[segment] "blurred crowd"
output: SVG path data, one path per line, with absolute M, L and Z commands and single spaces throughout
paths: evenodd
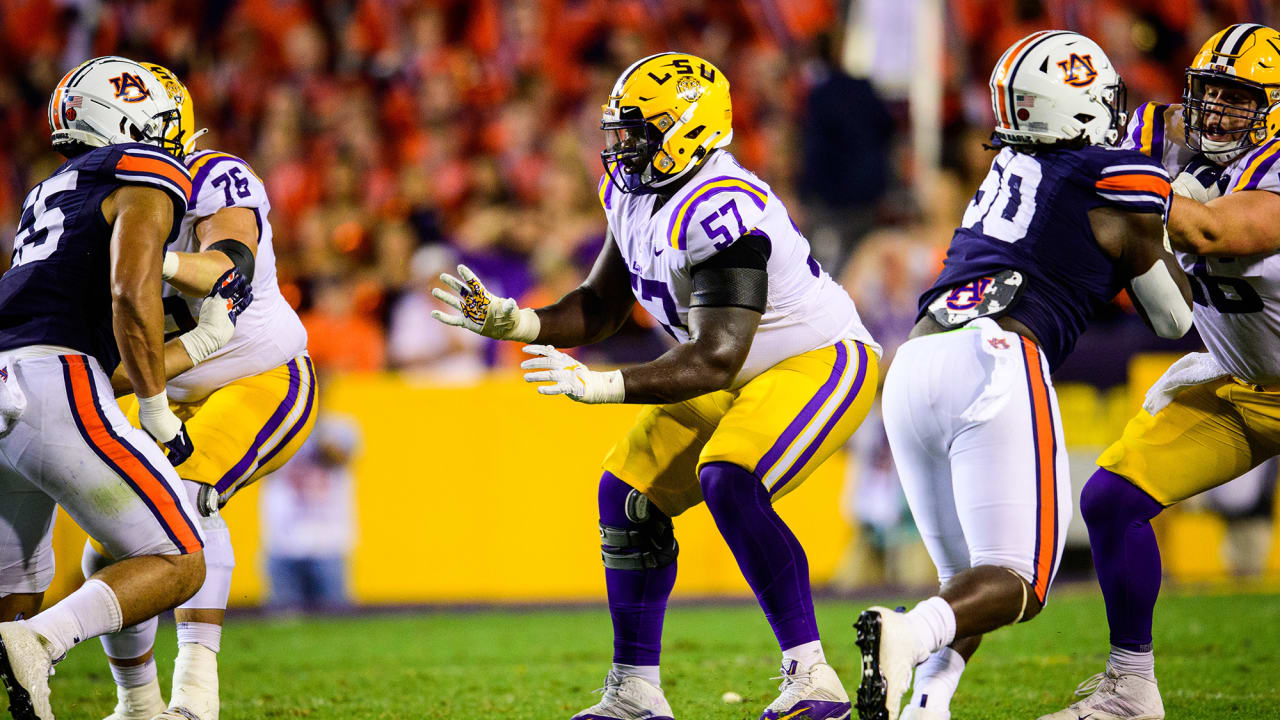
M 872 329 L 891 343 L 913 321 L 915 293 L 929 280 L 964 205 L 990 162 L 982 147 L 991 123 L 986 84 L 990 66 L 1009 43 L 1036 28 L 1067 27 L 1090 33 L 1106 48 L 1128 81 L 1131 107 L 1146 98 L 1176 99 L 1184 69 L 1198 43 L 1231 21 L 1275 19 L 1266 0 L 1062 0 L 948 0 L 944 3 L 943 168 L 920 178 L 910 162 L 907 94 L 891 78 L 930 70 L 870 65 L 870 84 L 841 71 L 846 26 L 860 23 L 888 57 L 910 57 L 912 15 L 927 4 L 889 0 L 412 0 L 0 0 L 0 60 L 8 70 L 0 79 L 0 244 L 10 244 L 24 193 L 60 161 L 49 148 L 45 111 L 49 91 L 66 70 L 88 57 L 113 53 L 162 63 L 176 72 L 193 92 L 197 126 L 211 129 L 199 144 L 245 157 L 268 185 L 282 290 L 305 318 L 316 363 L 327 370 L 398 369 L 464 378 L 510 358 L 508 351 L 431 322 L 429 289 L 438 273 L 464 261 L 495 291 L 532 305 L 552 301 L 578 282 L 603 242 L 604 222 L 593 191 L 600 172 L 599 109 L 620 70 L 646 54 L 674 47 L 706 57 L 720 66 L 732 82 L 735 134 L 732 151 L 774 187 L 815 245 L 815 254 L 854 294 Z M 598 351 L 611 361 L 635 361 L 662 351 L 666 339 L 640 310 L 621 336 Z

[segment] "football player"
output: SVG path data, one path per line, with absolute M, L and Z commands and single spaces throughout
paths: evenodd
M 190 93 L 168 69 L 147 63 L 179 110 L 169 137 L 181 146 L 192 178 L 191 202 L 171 250 L 163 256 L 164 306 L 173 332 L 182 332 L 202 310 L 201 297 L 225 272 L 234 271 L 251 281 L 253 302 L 239 317 L 231 341 L 196 367 L 169 383 L 170 408 L 185 424 L 197 450 L 178 472 L 197 507 L 205 541 L 206 580 L 198 592 L 175 609 L 178 647 L 169 705 L 162 698 L 152 651 L 158 622 L 156 617 L 101 638 L 117 687 L 118 705 L 109 720 L 217 720 L 219 712 L 217 657 L 235 560 L 229 530 L 217 512 L 237 491 L 283 465 L 305 441 L 315 420 L 316 378 L 306 350 L 306 331 L 278 289 L 267 195 L 262 182 L 246 162 L 228 153 L 193 149 L 197 133 Z M 88 575 L 111 557 L 92 544 L 86 547 L 83 565 Z M 139 407 L 135 396 L 120 401 L 127 416 L 136 419 Z
M 1257 24 L 1236 24 L 1217 33 L 1203 45 L 1187 70 L 1182 106 L 1147 103 L 1136 114 L 1125 143 L 1162 162 L 1175 181 L 1168 228 L 1170 242 L 1193 285 L 1195 325 L 1209 352 L 1191 354 L 1177 361 L 1149 391 L 1143 408 L 1098 460 L 1099 468 L 1085 486 L 1080 500 L 1110 626 L 1110 655 L 1104 671 L 1082 683 L 1077 693 L 1088 697 L 1041 720 L 1159 719 L 1165 716 L 1154 672 L 1151 623 L 1162 575 L 1159 551 L 1150 520 L 1171 505 L 1226 482 L 1280 453 L 1280 358 L 1275 350 L 1280 333 L 1280 70 L 1280 31 Z
M 1042 610 L 1059 562 L 1072 505 L 1067 456 L 1055 393 L 1049 374 L 1062 363 L 1096 310 L 1126 287 L 1153 329 L 1162 337 L 1180 337 L 1191 327 L 1190 289 L 1163 241 L 1163 224 L 1172 190 L 1165 170 L 1148 156 L 1115 147 L 1125 126 L 1123 84 L 1103 50 L 1087 37 L 1067 31 L 1042 31 L 1018 40 L 999 59 L 990 81 L 998 153 L 953 236 L 941 275 L 919 301 L 919 320 L 888 371 L 882 401 L 886 431 L 910 509 L 939 574 L 941 591 L 904 614 L 876 607 L 862 613 L 856 624 L 864 671 L 857 702 L 861 720 L 895 720 L 914 671 L 915 687 L 903 719 L 945 720 L 963 668 L 986 632 L 1035 617 Z
M 602 556 L 614 633 L 614 655 L 600 702 L 574 716 L 577 720 L 669 719 L 673 714 L 661 688 L 659 668 L 662 623 L 676 575 L 677 544 L 671 518 L 704 501 L 769 620 L 783 654 L 781 694 L 762 712 L 761 718 L 846 718 L 851 710 L 847 694 L 823 653 L 814 616 L 805 551 L 772 507 L 774 502 L 796 488 L 850 436 L 868 410 L 875 392 L 879 349 L 863 327 L 850 296 L 820 268 L 777 194 L 725 150 L 733 135 L 729 83 L 718 67 L 690 54 L 667 52 L 640 59 L 622 73 L 603 107 L 604 167 L 597 192 L 608 222 L 608 239 L 587 280 L 557 303 L 534 311 L 490 294 L 467 268 L 442 279 L 457 295 L 436 289 L 436 296 L 463 314 L 432 313 L 441 321 L 494 338 L 526 342 L 528 382 L 545 383 L 537 391 L 586 403 L 645 404 L 633 428 L 605 457 L 598 495 Z M 616 331 L 638 300 L 679 343 L 655 361 L 608 372 L 593 371 L 556 349 L 598 342 Z
M 191 597 L 204 579 L 203 534 L 174 467 L 189 460 L 194 450 L 182 420 L 170 410 L 165 387 L 166 374 L 198 364 L 230 338 L 237 293 L 243 298 L 244 283 L 232 273 L 220 274 L 214 297 L 200 312 L 203 323 L 165 346 L 161 290 L 162 252 L 178 233 L 192 182 L 169 133 L 178 124 L 178 110 L 158 79 L 140 64 L 121 57 L 101 57 L 83 63 L 65 75 L 53 91 L 48 110 L 53 144 L 69 161 L 28 193 L 14 241 L 11 269 L 0 279 L 0 596 L 0 661 L 0 676 L 13 718 L 52 720 L 48 680 L 52 667 L 77 643 L 146 619 Z M 80 588 L 52 607 L 36 614 L 53 574 L 52 529 L 57 504 L 119 561 L 92 574 Z M 109 376 L 117 367 L 138 392 L 140 430 L 131 425 L 114 402 Z

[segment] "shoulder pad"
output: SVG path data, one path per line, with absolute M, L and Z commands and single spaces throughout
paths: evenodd
M 192 178 L 192 193 L 191 210 L 203 218 L 227 207 L 259 208 L 268 206 L 266 191 L 262 181 L 245 161 L 231 154 L 213 151 L 203 151 L 187 158 L 187 162 Z
M 141 144 L 128 144 L 114 147 L 115 152 L 103 154 L 99 171 L 124 184 L 142 184 L 156 186 L 171 194 L 185 212 L 192 185 L 190 176 L 185 166 L 172 156 L 160 149 Z
M 1153 158 L 1160 159 L 1164 153 L 1166 123 L 1165 114 L 1170 105 L 1153 102 L 1145 102 L 1134 111 L 1121 143 L 1122 148 L 1135 150 Z
M 703 180 L 681 198 L 672 213 L 664 240 L 676 249 L 686 251 L 692 264 L 701 262 L 754 229 L 763 217 L 769 198 L 768 188 L 750 179 L 735 175 L 723 175 Z
M 1094 187 L 1099 197 L 1108 205 L 1135 212 L 1167 213 L 1172 192 L 1169 175 L 1157 160 L 1134 150 L 1114 149 L 1100 156 L 1094 181 Z
M 1280 193 L 1280 168 L 1276 167 L 1277 160 L 1280 156 L 1280 138 L 1272 138 L 1234 164 L 1233 171 L 1234 176 L 1228 192 L 1238 192 L 1250 190 L 1267 190 Z

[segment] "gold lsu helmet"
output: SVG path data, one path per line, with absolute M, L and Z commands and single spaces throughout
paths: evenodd
M 179 81 L 175 73 L 156 63 L 142 62 L 141 64 L 158 79 L 179 110 L 179 122 L 170 129 L 166 138 L 181 147 L 183 156 L 194 152 L 196 139 L 208 132 L 206 128 L 196 132 L 193 105 L 190 93 L 184 84 Z
M 726 146 L 732 139 L 732 113 L 728 80 L 720 70 L 704 59 L 686 53 L 666 52 L 645 57 L 633 64 L 618 78 L 602 111 L 601 128 L 606 132 L 606 146 L 601 155 L 606 174 L 617 188 L 625 193 L 655 189 L 672 183 L 700 164 L 712 150 Z
M 1212 36 L 1200 49 L 1187 71 L 1183 97 L 1183 117 L 1188 147 L 1220 163 L 1224 163 L 1276 135 L 1280 127 L 1280 31 L 1260 24 L 1243 23 L 1229 26 Z M 1253 101 L 1251 108 L 1206 100 L 1206 88 L 1211 85 L 1243 89 Z M 1214 134 L 1233 136 L 1227 140 L 1211 140 L 1207 138 L 1206 120 L 1210 115 L 1244 121 L 1243 127 L 1229 130 L 1217 129 Z

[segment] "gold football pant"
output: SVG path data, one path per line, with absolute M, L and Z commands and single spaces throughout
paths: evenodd
M 608 454 L 602 468 L 643 493 L 671 518 L 703 500 L 697 473 L 703 464 L 728 461 L 757 475 L 775 500 L 791 491 L 846 442 L 870 409 L 878 383 L 878 357 L 866 346 L 851 339 L 784 360 L 737 389 L 713 392 L 682 402 L 644 408 L 632 429 Z

